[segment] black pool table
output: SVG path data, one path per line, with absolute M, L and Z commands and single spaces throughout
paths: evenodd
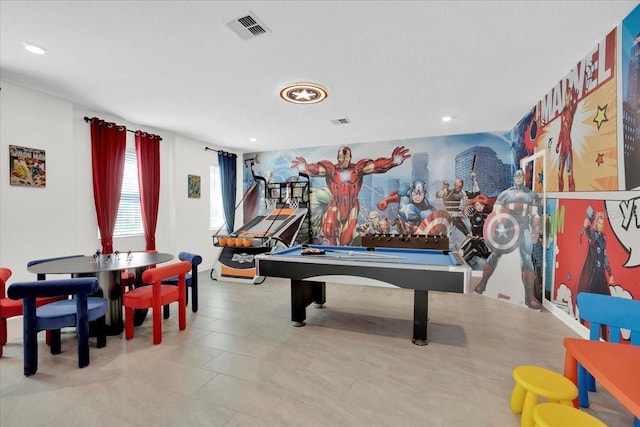
M 323 307 L 326 301 L 326 280 L 334 276 L 352 276 L 372 279 L 401 288 L 414 289 L 414 325 L 412 342 L 417 345 L 427 345 L 428 291 L 470 293 L 471 270 L 458 253 L 444 250 L 429 250 L 389 248 L 325 246 L 317 245 L 299 245 L 268 254 L 260 254 L 255 257 L 258 274 L 262 276 L 287 278 L 291 280 L 291 304 L 293 326 L 303 326 L 306 318 L 306 307 L 313 302 L 319 308 Z

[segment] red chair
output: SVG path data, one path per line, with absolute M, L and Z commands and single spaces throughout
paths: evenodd
M 173 302 L 178 302 L 179 326 L 180 331 L 186 329 L 186 281 L 185 276 L 192 268 L 192 263 L 187 260 L 172 264 L 148 269 L 142 274 L 143 282 L 152 285 L 139 287 L 128 291 L 123 294 L 122 301 L 125 308 L 125 336 L 127 340 L 134 337 L 134 309 L 153 309 L 153 344 L 160 344 L 162 340 L 162 307 Z M 178 286 L 168 285 L 163 285 L 161 280 L 178 276 Z
M 12 276 L 12 271 L 7 268 L 0 268 L 0 358 L 3 353 L 3 347 L 7 341 L 7 319 L 12 317 L 21 316 L 23 313 L 23 304 L 21 300 L 13 300 L 6 297 L 6 286 L 7 280 Z M 48 303 L 60 300 L 62 297 L 50 297 L 46 298 L 36 298 L 36 306 L 39 307 Z
M 140 272 L 136 273 L 135 269 L 123 269 L 121 272 L 121 276 L 122 294 L 136 285 L 140 285 L 141 278 L 138 276 L 141 274 Z M 150 253 L 157 253 L 157 250 L 146 250 L 144 251 L 131 251 L 131 253 L 147 252 Z M 152 265 L 147 268 L 155 267 L 155 265 Z M 121 253 L 120 256 L 127 256 Z

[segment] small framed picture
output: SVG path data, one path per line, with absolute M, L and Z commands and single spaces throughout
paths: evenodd
M 44 150 L 13 145 L 9 145 L 9 157 L 10 185 L 38 187 L 46 187 L 46 169 L 45 152 Z
M 201 198 L 201 177 L 196 175 L 188 175 L 188 198 Z

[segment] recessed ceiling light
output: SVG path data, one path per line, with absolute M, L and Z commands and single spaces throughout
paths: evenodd
M 254 137 L 250 137 L 249 140 L 251 142 L 256 142 L 257 140 L 258 139 Z
M 28 51 L 34 54 L 40 55 L 44 55 L 47 51 L 45 49 L 36 45 L 25 43 L 24 44 L 24 48 Z
M 448 122 L 452 120 L 454 118 L 451 116 L 445 116 L 440 119 L 444 122 Z
M 321 102 L 327 98 L 328 94 L 327 90 L 323 87 L 312 83 L 296 83 L 298 84 L 289 85 L 281 89 L 279 95 L 285 101 L 298 104 L 313 104 Z

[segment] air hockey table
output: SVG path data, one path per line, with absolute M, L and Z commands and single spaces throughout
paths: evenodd
M 414 322 L 412 342 L 417 345 L 427 345 L 428 291 L 463 293 L 470 293 L 471 269 L 457 252 L 451 252 L 447 250 L 430 250 L 395 248 L 353 247 L 310 245 L 299 245 L 270 253 L 256 255 L 256 266 L 259 276 L 287 278 L 291 280 L 291 317 L 294 326 L 303 326 L 306 319 L 306 307 L 313 302 L 317 308 L 322 308 L 326 302 L 326 281 L 339 281 L 341 277 L 348 276 L 371 279 L 397 287 L 414 290 Z

